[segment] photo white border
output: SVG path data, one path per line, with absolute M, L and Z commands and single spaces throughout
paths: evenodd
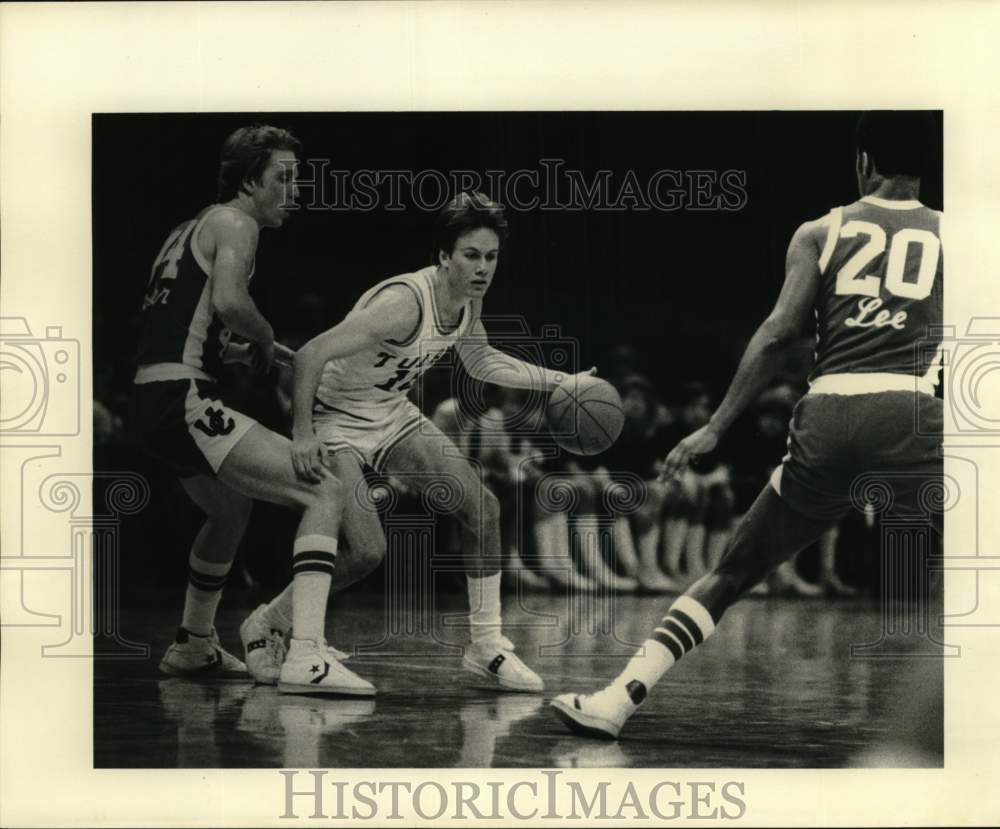
M 940 108 L 945 111 L 945 175 L 949 268 L 945 321 L 958 326 L 1000 307 L 996 237 L 1000 222 L 1000 107 L 997 101 L 999 6 L 977 2 L 499 3 L 459 2 L 340 3 L 213 3 L 5 4 L 0 7 L 0 246 L 2 314 L 27 318 L 35 328 L 56 325 L 81 344 L 83 431 L 78 439 L 60 441 L 66 471 L 90 469 L 91 114 L 95 112 L 510 110 L 646 110 Z M 52 628 L 4 628 L 0 682 L 0 825 L 283 826 L 283 780 L 275 770 L 94 771 L 92 767 L 92 666 L 88 659 L 40 659 L 41 646 L 59 641 Z M 997 629 L 948 628 L 947 642 L 962 646 L 962 657 L 947 663 L 945 770 L 685 771 L 683 753 L 673 754 L 677 770 L 631 769 L 609 773 L 645 786 L 661 780 L 741 780 L 746 784 L 744 825 L 974 825 L 1000 821 L 997 694 Z M 999 490 L 981 464 L 985 487 L 978 543 L 983 553 L 1000 549 Z M 947 573 L 947 604 L 952 613 L 970 608 L 975 584 L 967 573 Z M 522 771 L 412 771 L 412 779 L 519 780 Z M 1000 573 L 979 578 L 979 606 L 1000 608 Z M 608 773 L 565 769 L 564 778 L 595 781 Z M 7 520 L 0 536 L 6 556 L 18 543 Z M 337 770 L 338 780 L 371 780 L 376 772 Z M 4 476 L 1 507 L 9 506 L 14 478 Z M 65 582 L 52 575 L 53 596 L 65 596 Z M 400 780 L 408 773 L 394 768 L 384 778 Z M 536 821 L 548 825 L 571 825 L 579 821 Z M 396 825 L 422 823 L 413 815 Z

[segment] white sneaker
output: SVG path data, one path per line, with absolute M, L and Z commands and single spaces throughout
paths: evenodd
M 326 648 L 330 655 L 339 662 L 343 662 L 348 661 L 351 657 L 350 653 L 338 649 L 331 645 L 327 644 Z
M 330 654 L 326 642 L 292 638 L 277 681 L 280 692 L 296 694 L 319 694 L 370 697 L 376 695 L 374 686 L 345 667 Z
M 247 669 L 244 663 L 223 649 L 214 626 L 208 636 L 201 636 L 191 633 L 182 627 L 178 631 L 174 643 L 169 646 L 159 665 L 159 670 L 166 675 L 187 677 L 207 675 L 230 676 L 246 676 Z
M 286 652 L 283 632 L 268 625 L 264 618 L 266 605 L 262 604 L 253 611 L 241 625 L 240 633 L 245 655 L 247 670 L 257 683 L 269 685 L 276 684 Z
M 617 685 L 613 685 L 591 695 L 564 694 L 556 697 L 550 704 L 564 724 L 575 733 L 587 736 L 616 739 L 628 718 L 635 712 L 641 703 L 635 704 L 626 689 Z
M 522 662 L 514 652 L 512 643 L 505 637 L 501 635 L 466 646 L 463 661 L 463 669 L 488 680 L 490 686 L 504 690 L 541 694 L 544 690 L 544 682 L 538 675 Z

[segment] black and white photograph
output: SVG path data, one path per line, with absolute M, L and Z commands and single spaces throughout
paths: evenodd
M 3 503 L 0 821 L 5 825 L 427 825 L 578 825 L 616 820 L 799 825 L 980 825 L 997 816 L 992 710 L 997 594 L 994 503 L 999 307 L 991 282 L 992 144 L 1000 123 L 988 105 L 986 28 L 917 11 L 770 8 L 725 4 L 729 16 L 683 6 L 542 4 L 391 3 L 15 4 L 0 16 L 3 260 L 0 360 Z M 47 798 L 38 767 L 62 781 Z
M 938 598 L 930 562 L 941 489 L 939 357 L 944 273 L 940 111 L 790 112 L 96 115 L 93 121 L 95 473 L 134 472 L 147 484 L 146 506 L 122 522 L 118 614 L 102 647 L 121 657 L 148 642 L 149 658 L 95 661 L 95 767 L 672 766 L 741 767 L 942 766 L 942 660 L 901 676 L 894 658 L 942 650 L 929 621 Z

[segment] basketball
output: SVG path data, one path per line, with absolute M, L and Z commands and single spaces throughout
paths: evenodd
M 624 417 L 621 398 L 615 388 L 605 380 L 588 375 L 572 375 L 551 393 L 546 412 L 546 418 L 554 439 L 564 449 L 577 455 L 595 455 L 604 451 L 613 444 L 623 429 Z

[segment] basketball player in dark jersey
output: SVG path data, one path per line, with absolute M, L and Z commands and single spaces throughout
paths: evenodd
M 918 113 L 875 112 L 866 114 L 858 124 L 856 170 L 861 199 L 800 227 L 792 238 L 787 254 L 785 282 L 775 308 L 752 338 L 726 396 L 707 424 L 681 441 L 665 459 L 663 478 L 677 476 L 693 457 L 714 451 L 721 437 L 768 383 L 779 352 L 793 341 L 814 314 L 817 334 L 816 359 L 807 394 L 797 404 L 791 424 L 787 455 L 737 528 L 719 564 L 678 598 L 643 647 L 609 686 L 593 695 L 562 694 L 552 702 L 555 711 L 573 732 L 614 738 L 665 672 L 712 633 L 726 609 L 777 566 L 817 539 L 852 507 L 851 486 L 865 473 L 886 474 L 897 509 L 932 510 L 940 501 L 942 481 L 941 432 L 943 401 L 933 395 L 939 370 L 943 285 L 942 215 L 918 202 L 925 124 Z M 931 517 L 939 534 L 942 527 L 940 511 Z
M 154 262 L 143 305 L 137 370 L 133 385 L 131 424 L 142 447 L 176 471 L 185 490 L 207 517 L 189 553 L 189 579 L 181 627 L 159 666 L 166 674 L 247 673 L 243 663 L 223 650 L 213 624 L 224 583 L 247 523 L 253 497 L 299 509 L 302 515 L 293 546 L 294 598 L 287 610 L 293 639 L 278 677 L 284 691 L 372 695 L 374 688 L 341 666 L 327 648 L 323 636 L 326 604 L 335 558 L 343 502 L 339 480 L 325 470 L 312 481 L 299 480 L 291 464 L 289 442 L 230 406 L 219 382 L 225 360 L 251 360 L 268 370 L 279 350 L 271 327 L 247 293 L 261 227 L 281 227 L 298 194 L 294 179 L 298 142 L 290 133 L 267 125 L 239 129 L 226 140 L 221 153 L 218 202 L 171 232 Z M 284 647 L 283 639 L 271 633 L 283 620 L 257 617 L 245 623 L 241 632 L 249 659 L 259 659 L 266 651 Z M 228 342 L 232 333 L 247 339 L 249 346 L 236 347 Z

